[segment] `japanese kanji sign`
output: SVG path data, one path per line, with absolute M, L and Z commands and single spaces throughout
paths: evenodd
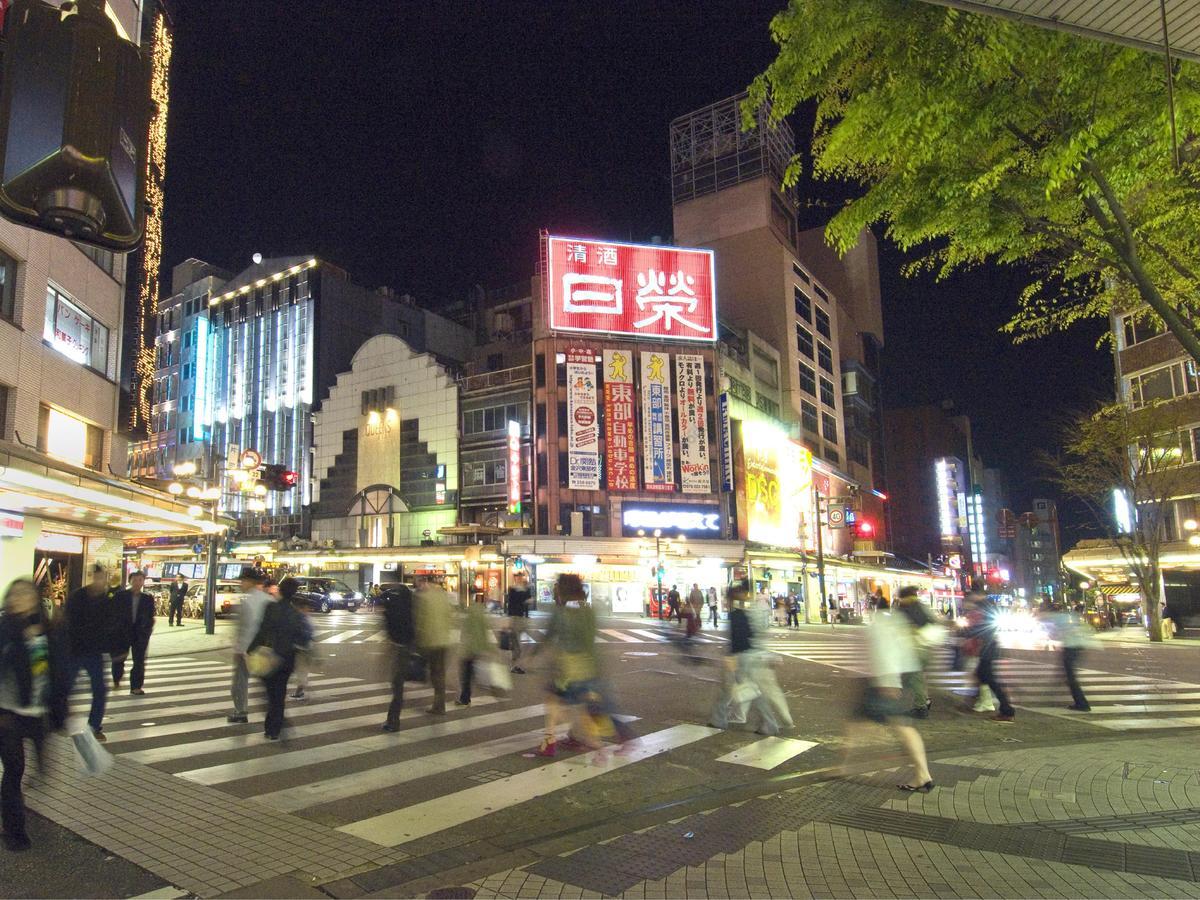
M 669 354 L 655 352 L 641 352 L 641 375 L 644 469 L 644 484 L 646 491 L 675 491 L 672 432 Z
M 634 414 L 633 360 L 631 352 L 624 350 L 603 350 L 603 364 L 607 483 L 608 490 L 637 491 L 637 477 L 636 429 Z
M 716 339 L 716 306 L 713 252 L 708 250 L 547 237 L 548 270 L 546 274 L 550 329 L 558 331 L 600 332 L 653 338 L 659 340 L 712 341 Z
M 599 490 L 599 427 L 597 401 L 597 374 L 594 350 L 584 348 L 570 348 L 566 355 L 568 431 L 568 488 L 579 490 Z
M 706 399 L 703 356 L 678 353 L 675 357 L 679 418 L 682 493 L 711 493 L 711 467 L 709 459 L 709 438 L 707 426 Z

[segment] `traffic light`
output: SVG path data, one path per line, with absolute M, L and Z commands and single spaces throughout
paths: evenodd
M 869 519 L 860 519 L 855 526 L 856 537 L 861 540 L 869 540 L 874 538 L 875 534 L 875 526 Z
M 121 38 L 105 12 L 103 0 L 78 0 L 71 12 L 38 0 L 17 0 L 5 14 L 6 38 L 0 82 L 0 214 L 15 222 L 120 253 L 134 249 L 141 240 L 145 222 L 143 171 L 146 165 L 150 101 L 146 59 L 137 46 Z
M 298 479 L 298 474 L 294 471 L 286 469 L 283 465 L 265 464 L 259 468 L 259 482 L 269 490 L 280 491 L 290 490 L 296 486 Z

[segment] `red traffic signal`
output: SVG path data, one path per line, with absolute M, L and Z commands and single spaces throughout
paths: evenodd
M 859 539 L 869 539 L 874 537 L 875 533 L 875 526 L 870 520 L 862 519 L 856 525 L 856 534 Z
M 295 487 L 298 481 L 298 472 L 286 469 L 283 465 L 265 464 L 259 468 L 259 482 L 269 490 L 280 491 L 286 491 Z

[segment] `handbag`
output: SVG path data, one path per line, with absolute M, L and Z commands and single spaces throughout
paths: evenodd
M 270 648 L 264 645 L 260 645 L 246 654 L 246 669 L 250 675 L 261 678 L 269 676 L 278 669 L 282 661 L 280 655 Z
M 498 635 L 498 641 L 499 649 L 503 651 L 509 651 L 511 647 L 512 632 L 509 630 L 501 630 Z
M 90 727 L 87 727 L 71 736 L 84 770 L 89 775 L 95 776 L 101 775 L 108 771 L 113 765 L 112 755 L 102 747 Z
M 427 680 L 427 663 L 425 658 L 419 654 L 411 652 L 408 658 L 407 670 L 405 676 L 405 681 L 418 682 L 423 682 Z
M 481 661 L 478 667 L 478 673 L 480 677 L 480 681 L 497 691 L 506 692 L 512 690 L 512 678 L 506 666 L 495 660 Z

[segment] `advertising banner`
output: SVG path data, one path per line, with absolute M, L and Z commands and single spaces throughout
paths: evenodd
M 675 491 L 672 437 L 669 360 L 669 354 L 653 352 L 641 352 L 641 377 L 643 436 L 644 484 L 646 491 Z
M 717 423 L 719 438 L 719 451 L 721 467 L 721 492 L 731 492 L 734 488 L 733 440 L 731 428 L 728 393 L 723 392 L 718 395 Z
M 637 491 L 637 473 L 636 430 L 634 415 L 633 358 L 630 352 L 622 350 L 603 350 L 605 431 L 606 445 L 605 457 L 608 490 Z
M 709 455 L 709 437 L 707 429 L 706 398 L 703 357 L 699 355 L 678 354 L 675 358 L 679 416 L 682 493 L 712 493 L 712 488 Z
M 779 427 L 759 422 L 743 422 L 742 427 L 742 446 L 745 469 L 745 500 L 748 539 L 785 548 L 799 548 L 802 544 L 804 531 L 812 509 L 812 453 L 791 439 Z
M 568 433 L 568 488 L 576 490 L 598 490 L 600 486 L 599 471 L 599 427 L 597 405 L 597 373 L 594 350 L 585 348 L 570 348 L 566 354 Z
M 548 236 L 546 293 L 549 304 L 549 323 L 551 330 L 614 334 L 663 340 L 716 341 L 717 324 L 713 251 L 596 241 Z

